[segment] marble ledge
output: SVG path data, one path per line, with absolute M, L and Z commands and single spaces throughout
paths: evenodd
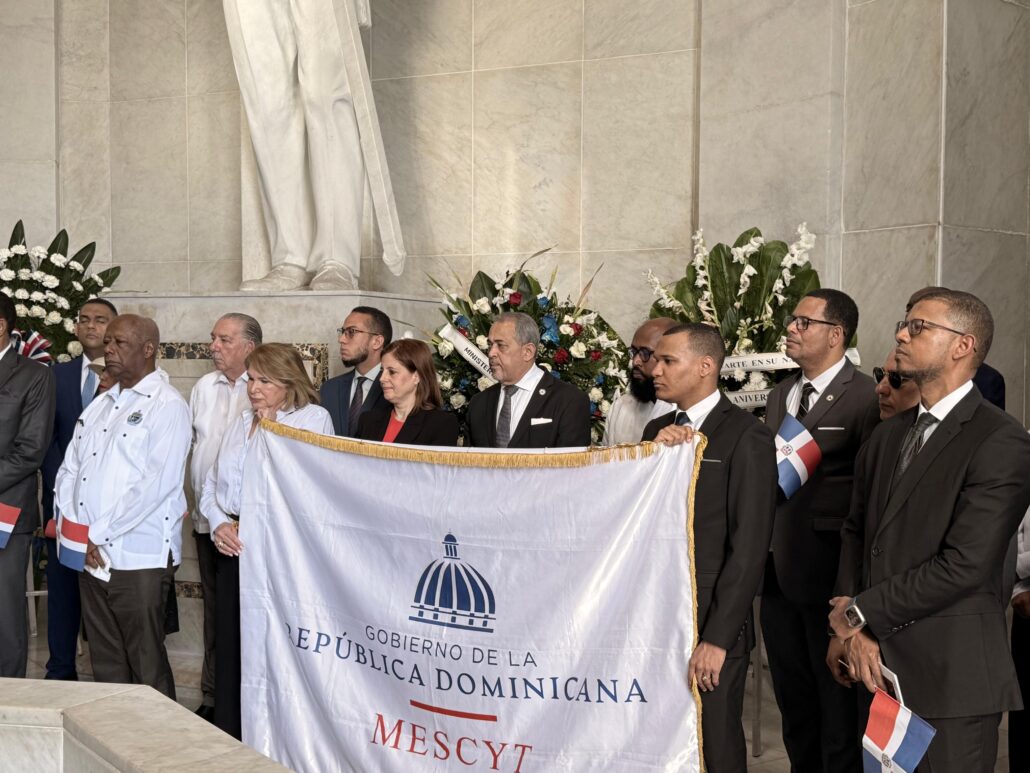
M 361 298 L 381 298 L 387 300 L 408 301 L 438 305 L 440 301 L 439 296 L 419 296 L 411 294 L 393 293 L 363 290 L 342 291 L 338 290 L 320 291 L 301 289 L 292 291 L 219 291 L 211 293 L 172 292 L 162 293 L 129 290 L 104 293 L 105 298 L 132 300 L 158 300 L 171 299 L 178 300 L 185 299 L 208 300 L 218 298 L 266 298 L 270 297 L 295 298 L 306 298 L 323 296 Z

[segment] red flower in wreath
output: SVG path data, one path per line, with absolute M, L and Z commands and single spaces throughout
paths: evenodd
M 591 361 L 595 361 L 595 362 L 600 360 L 602 356 L 602 352 L 598 350 L 592 350 L 590 353 L 590 357 Z
M 576 323 L 572 323 L 571 325 L 573 332 L 573 336 L 579 336 L 582 331 L 582 325 Z
M 570 360 L 570 355 L 568 351 L 564 348 L 559 348 L 556 352 L 554 358 L 555 363 L 561 365 L 566 363 Z
M 517 292 L 513 292 L 509 297 L 509 301 L 510 305 L 515 306 L 519 306 L 522 301 L 522 297 L 521 293 Z

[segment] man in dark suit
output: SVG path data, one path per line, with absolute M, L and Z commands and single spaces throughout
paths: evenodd
M 858 310 L 850 296 L 833 289 L 817 289 L 803 298 L 788 319 L 786 353 L 799 364 L 802 372 L 779 383 L 768 396 L 767 424 L 775 433 L 788 413 L 793 415 L 808 429 L 822 452 L 822 461 L 806 482 L 789 500 L 782 497 L 776 512 L 771 554 L 767 563 L 761 603 L 761 620 L 775 695 L 780 710 L 784 742 L 794 771 L 833 773 L 862 770 L 855 694 L 835 682 L 824 666 L 827 638 L 826 605 L 836 577 L 840 548 L 840 529 L 849 508 L 855 456 L 880 419 L 873 379 L 857 371 L 844 354 L 858 324 Z
M 830 623 L 843 648 L 851 679 L 862 681 L 870 691 L 883 686 L 881 662 L 897 674 L 907 706 L 934 726 L 937 733 L 917 771 L 933 773 L 983 773 L 994 770 L 1001 712 L 1022 707 L 1008 645 L 1005 614 L 1011 582 L 1003 562 L 1011 540 L 1030 502 L 1030 436 L 1016 420 L 985 401 L 973 384 L 973 375 L 992 345 L 993 321 L 987 306 L 970 293 L 945 290 L 923 296 L 898 325 L 896 355 L 898 370 L 918 384 L 922 403 L 878 426 L 860 457 L 855 471 L 855 493 L 844 529 L 839 572 Z
M 16 321 L 15 303 L 7 295 L 0 293 L 0 504 L 19 511 L 5 548 L 0 551 L 0 677 L 24 677 L 26 672 L 28 639 L 26 592 L 26 577 L 33 531 L 39 523 L 37 474 L 49 444 L 53 425 L 54 403 L 54 381 L 50 368 L 22 356 L 15 351 L 11 337 Z
M 653 373 L 658 397 L 679 407 L 646 424 L 642 439 L 674 443 L 687 434 L 687 427 L 704 433 L 708 440 L 696 488 L 693 543 L 695 547 L 699 642 L 689 663 L 689 678 L 701 689 L 703 752 L 706 769 L 711 773 L 746 771 L 746 744 L 741 722 L 749 656 L 754 643 L 752 603 L 759 586 L 770 542 L 776 500 L 777 480 L 773 434 L 751 414 L 733 405 L 718 389 L 718 379 L 724 356 L 724 343 L 718 328 L 701 324 L 683 324 L 671 328 L 659 339 L 654 356 L 658 359 Z
M 392 341 L 392 327 L 389 317 L 382 311 L 373 307 L 360 306 L 353 309 L 338 329 L 340 353 L 344 366 L 353 370 L 326 381 L 320 389 L 320 403 L 331 415 L 336 435 L 350 437 L 356 436 L 359 416 L 370 410 L 389 407 L 379 383 L 382 350 Z
M 589 397 L 574 387 L 554 377 L 535 363 L 540 338 L 538 325 L 530 316 L 519 312 L 510 312 L 497 315 L 490 329 L 488 354 L 492 376 L 499 382 L 471 398 L 467 414 L 470 445 L 475 447 L 526 448 L 582 447 L 591 444 Z
M 114 305 L 105 299 L 97 298 L 84 304 L 79 311 L 76 327 L 76 336 L 83 349 L 83 354 L 66 363 L 57 364 L 53 368 L 56 391 L 53 437 L 42 466 L 42 498 L 44 525 L 55 518 L 53 502 L 56 477 L 80 414 L 96 395 L 99 385 L 99 375 L 89 367 L 91 362 L 103 356 L 103 340 L 108 324 L 117 314 Z M 47 632 L 50 657 L 46 665 L 46 679 L 77 680 L 75 660 L 81 617 L 78 573 L 58 562 L 56 540 L 47 538 Z

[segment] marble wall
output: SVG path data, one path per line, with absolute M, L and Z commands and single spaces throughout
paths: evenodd
M 53 0 L 0 0 L 0 48 L 3 52 L 3 76 L 0 80 L 0 101 L 5 115 L 0 126 L 0 238 L 5 248 L 9 234 L 18 220 L 23 220 L 29 244 L 48 244 L 55 234 L 58 217 L 56 185 L 57 165 L 55 57 L 55 17 Z
M 98 267 L 113 262 L 124 267 L 118 289 L 199 294 L 237 289 L 240 279 L 240 106 L 238 88 L 226 34 L 221 0 L 58 0 L 61 221 L 75 245 L 96 239 Z

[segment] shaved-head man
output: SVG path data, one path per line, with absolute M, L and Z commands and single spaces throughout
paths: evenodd
M 665 332 L 678 323 L 672 319 L 663 317 L 649 320 L 640 326 L 634 334 L 630 348 L 631 364 L 629 391 L 615 401 L 606 419 L 603 446 L 639 442 L 643 430 L 650 421 L 669 412 L 674 406 L 658 398 L 655 391 L 653 373 L 657 360 L 654 355 L 657 345 Z
M 181 554 L 181 520 L 186 509 L 182 478 L 191 438 L 191 416 L 186 403 L 155 363 L 160 331 L 153 319 L 126 313 L 111 320 L 103 337 L 106 372 L 116 382 L 109 390 L 96 397 L 83 412 L 56 479 L 55 504 L 65 519 L 89 526 L 85 572 L 80 575 L 82 614 L 88 638 L 94 678 L 99 682 L 147 684 L 175 699 L 174 683 L 164 643 L 166 601 Z

